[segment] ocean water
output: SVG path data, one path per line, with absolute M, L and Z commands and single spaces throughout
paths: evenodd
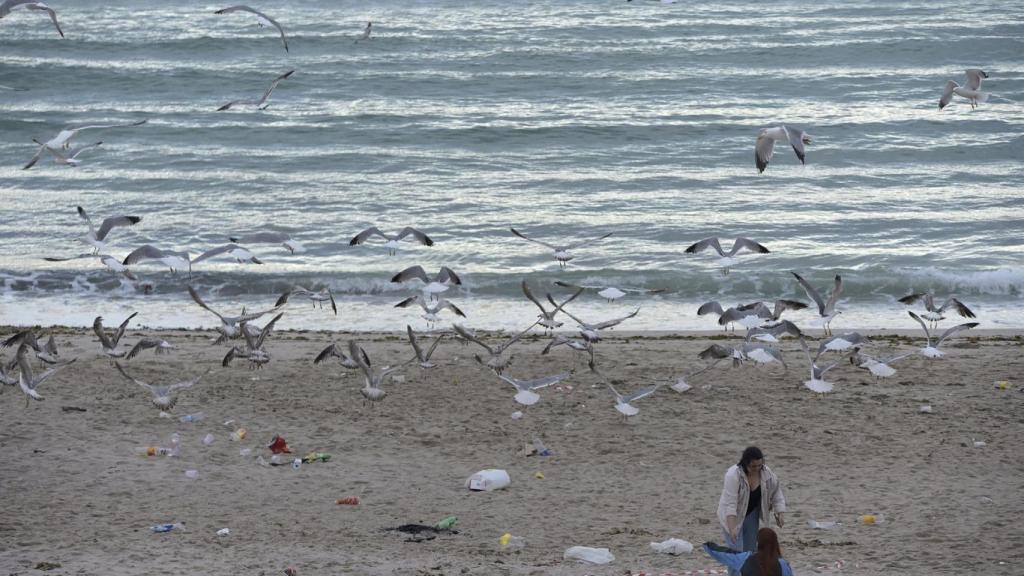
M 642 309 L 623 329 L 715 329 L 714 320 L 694 314 L 706 299 L 729 304 L 782 297 L 808 300 L 789 272 L 796 271 L 823 288 L 839 273 L 847 282 L 834 328 L 918 328 L 895 299 L 914 290 L 958 295 L 988 328 L 1024 328 L 1024 2 L 678 2 L 571 0 L 552 2 L 488 1 L 264 2 L 261 7 L 285 27 L 291 52 L 285 52 L 277 34 L 245 14 L 213 15 L 222 5 L 193 1 L 54 2 L 67 39 L 60 39 L 44 14 L 17 11 L 0 21 L 0 203 L 0 324 L 89 324 L 98 313 L 113 322 L 134 309 L 147 326 L 213 326 L 216 319 L 193 304 L 184 289 L 189 278 L 151 263 L 134 268 L 153 293 L 115 278 L 93 259 L 54 263 L 41 259 L 88 251 L 74 206 L 83 205 L 96 220 L 119 213 L 143 216 L 140 225 L 114 231 L 108 252 L 119 258 L 144 242 L 197 255 L 235 235 L 264 229 L 290 232 L 308 251 L 294 256 L 274 244 L 249 246 L 266 262 L 261 266 L 209 260 L 194 267 L 192 282 L 210 303 L 226 310 L 265 308 L 290 284 L 332 288 L 339 303 L 338 317 L 296 303 L 281 322 L 283 327 L 390 330 L 425 325 L 416 310 L 392 307 L 417 288 L 388 281 L 405 266 L 452 267 L 465 283 L 447 294 L 479 328 L 518 328 L 532 320 L 537 310 L 520 293 L 525 278 L 538 294 L 565 295 L 552 281 L 665 289 L 607 304 L 591 292 L 570 308 L 592 321 Z M 104 142 L 72 169 L 46 157 L 30 171 L 20 169 L 37 150 L 31 139 L 47 140 L 67 125 L 144 120 L 140 127 L 81 132 L 77 143 Z M 781 144 L 767 172 L 758 175 L 752 153 L 758 129 L 784 123 L 813 134 L 805 166 Z M 744 258 L 725 276 L 711 254 L 685 255 L 686 246 L 708 236 L 753 238 L 772 252 Z M 959 96 L 942 112 L 937 105 L 944 83 L 975 67 L 985 69 L 991 99 L 974 110 Z M 372 224 L 388 232 L 415 225 L 436 240 L 432 248 L 405 243 L 393 257 L 378 243 L 349 247 L 349 238 Z M 511 226 L 541 240 L 558 241 L 613 235 L 578 251 L 563 271 L 545 248 L 513 237 Z M 265 112 L 246 107 L 215 112 L 227 100 L 259 97 L 274 77 L 293 68 L 296 73 L 276 89 Z M 355 42 L 366 21 L 373 21 L 373 41 Z M 802 311 L 790 317 L 802 324 L 814 316 Z

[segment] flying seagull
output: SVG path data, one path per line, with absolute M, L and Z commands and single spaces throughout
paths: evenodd
M 202 308 L 217 316 L 221 323 L 216 329 L 221 335 L 214 344 L 218 344 L 227 339 L 235 338 L 241 335 L 240 323 L 247 322 L 257 319 L 266 314 L 276 311 L 279 306 L 259 312 L 246 314 L 244 308 L 239 316 L 225 316 L 213 309 L 203 301 L 196 290 L 190 285 L 186 288 L 193 300 Z
M 415 265 L 403 270 L 391 278 L 391 282 L 396 283 L 403 283 L 414 279 L 418 279 L 422 281 L 424 285 L 421 290 L 424 294 L 428 294 L 431 298 L 436 299 L 438 294 L 447 291 L 451 285 L 461 285 L 462 283 L 460 279 L 456 273 L 448 267 L 442 266 L 439 271 L 433 278 L 429 277 L 424 269 L 420 265 Z
M 988 74 L 979 69 L 969 69 L 965 71 L 967 79 L 966 83 L 962 86 L 952 80 L 947 81 L 939 101 L 939 109 L 941 110 L 951 102 L 954 94 L 967 98 L 970 102 L 972 109 L 976 108 L 979 102 L 983 103 L 989 98 L 989 94 L 980 90 L 983 78 L 988 78 Z
M 75 361 L 76 359 L 71 360 L 54 368 L 49 369 L 38 376 L 34 375 L 31 365 L 27 357 L 27 345 L 23 343 L 19 348 L 16 359 L 20 372 L 18 383 L 22 391 L 27 395 L 26 405 L 30 398 L 40 401 L 44 399 L 36 390 L 38 386 L 62 369 Z
M 515 387 L 517 391 L 514 397 L 515 401 L 520 404 L 529 406 L 535 404 L 539 401 L 540 397 L 535 391 L 563 381 L 571 376 L 570 371 L 562 374 L 534 379 L 526 380 L 512 378 L 502 374 L 496 374 L 499 378 Z
M 223 14 L 240 11 L 254 14 L 257 18 L 257 23 L 259 27 L 269 26 L 273 26 L 278 29 L 286 52 L 289 51 L 287 42 L 284 30 L 276 21 L 265 14 L 257 10 L 246 5 L 236 5 L 216 11 L 215 14 Z
M 609 302 L 613 302 L 629 294 L 656 294 L 665 292 L 665 289 L 624 288 L 621 289 L 613 286 L 595 285 L 578 285 L 562 281 L 555 281 L 555 285 L 566 288 L 595 290 L 597 294 Z
M 60 36 L 64 39 L 64 35 L 58 22 L 56 12 L 44 3 L 33 0 L 5 0 L 0 6 L 0 19 L 4 18 L 13 10 L 23 6 L 26 10 L 37 11 L 45 11 L 49 16 Z
M 367 23 L 360 37 L 356 39 L 354 43 L 357 43 L 363 40 L 372 40 L 371 36 L 372 22 L 367 22 Z
M 178 252 L 167 250 L 163 250 L 148 244 L 146 244 L 131 252 L 122 262 L 123 265 L 128 266 L 147 260 L 155 260 L 159 261 L 168 267 L 173 274 L 178 270 L 187 268 L 191 279 L 191 265 L 190 254 L 187 252 Z
M 235 100 L 227 103 L 217 109 L 217 111 L 225 111 L 236 105 L 242 104 L 255 106 L 258 110 L 265 110 L 268 106 L 267 101 L 280 82 L 290 77 L 295 71 L 291 70 L 274 79 L 269 87 L 264 93 L 260 99 L 256 100 Z
M 458 316 L 466 317 L 463 311 L 454 304 L 443 298 L 441 298 L 429 304 L 420 293 L 402 301 L 394 306 L 404 308 L 417 304 L 426 312 L 422 317 L 430 324 L 433 324 L 440 320 L 439 314 L 445 309 L 449 309 Z
M 83 242 L 92 245 L 94 249 L 94 253 L 98 253 L 105 250 L 106 246 L 105 240 L 112 229 L 116 227 L 129 227 L 140 222 L 142 218 L 138 216 L 120 215 L 105 218 L 101 223 L 98 230 L 94 227 L 93 223 L 87 213 L 81 206 L 77 206 L 76 209 L 80 218 L 86 221 L 89 227 L 89 233 L 83 238 Z
M 102 141 L 80 146 L 65 151 L 46 147 L 45 144 L 35 139 L 32 141 L 41 146 L 41 149 L 47 149 L 54 158 L 55 164 L 62 164 L 71 167 L 76 167 L 81 163 L 77 158 L 83 151 L 97 147 L 103 144 Z
M 805 353 L 810 364 L 810 372 L 811 376 L 809 380 L 804 382 L 804 386 L 811 390 L 822 394 L 830 392 L 834 389 L 834 384 L 824 380 L 824 377 L 827 372 L 839 364 L 842 360 L 838 360 L 824 367 L 819 367 L 817 362 L 821 354 L 821 350 L 812 358 L 804 337 L 800 337 L 801 346 Z
M 542 245 L 554 251 L 554 256 L 561 268 L 565 268 L 568 262 L 575 257 L 569 251 L 586 245 L 606 238 L 613 233 L 610 232 L 598 237 L 575 242 L 570 244 L 556 245 L 530 238 L 513 228 L 510 228 L 511 232 L 515 235 L 525 240 Z
M 559 327 L 563 324 L 555 319 L 556 315 L 560 312 L 567 313 L 563 309 L 564 306 L 578 297 L 585 289 L 579 288 L 568 298 L 560 304 L 554 302 L 549 292 L 547 296 L 554 308 L 549 312 L 544 306 L 533 294 L 526 281 L 522 280 L 522 289 L 526 297 L 540 309 L 539 319 L 536 323 L 548 330 L 552 330 Z
M 371 401 L 371 406 L 376 402 L 384 399 L 387 393 L 381 386 L 388 375 L 402 366 L 386 367 L 379 369 L 373 368 L 371 364 L 368 356 L 362 348 L 354 341 L 349 341 L 349 351 L 350 357 L 354 359 L 364 374 L 365 385 L 359 390 L 365 399 Z
M 429 360 L 440 342 L 446 336 L 443 333 L 437 337 L 426 352 L 420 346 L 411 325 L 407 325 L 407 332 L 409 341 L 413 349 L 415 356 L 409 362 L 416 361 L 421 368 L 428 369 L 437 366 Z
M 740 237 L 736 238 L 731 249 L 727 252 L 724 251 L 718 238 L 713 237 L 701 240 L 688 247 L 685 251 L 686 254 L 697 254 L 708 248 L 713 248 L 721 258 L 716 263 L 723 268 L 723 273 L 728 274 L 730 267 L 734 266 L 737 262 L 736 256 L 741 250 L 745 250 L 755 253 L 769 253 L 768 249 L 759 243 L 747 238 Z
M 934 345 L 932 345 L 932 336 L 926 324 L 923 319 L 912 311 L 908 311 L 908 314 L 920 324 L 924 330 L 926 337 L 926 345 L 919 351 L 922 355 L 928 358 L 939 358 L 945 355 L 939 348 L 942 342 L 951 336 L 961 331 L 973 328 L 980 324 L 977 322 L 973 322 L 961 324 L 950 328 L 943 332 L 941 336 L 936 340 Z
M 323 309 L 324 302 L 330 302 L 331 308 L 335 315 L 337 315 L 337 306 L 330 287 L 325 287 L 318 291 L 313 291 L 300 286 L 296 286 L 291 289 L 283 293 L 275 303 L 275 308 L 285 305 L 292 297 L 306 298 L 310 300 L 315 308 L 318 302 L 320 304 L 320 308 Z
M 92 258 L 99 259 L 101 263 L 113 273 L 122 275 L 129 280 L 136 281 L 138 278 L 130 271 L 128 267 L 123 265 L 120 260 L 107 254 L 101 254 L 83 253 L 75 256 L 67 257 L 44 257 L 44 261 L 56 262 L 60 262 L 78 259 L 85 259 Z
M 395 235 L 388 235 L 379 230 L 377 227 L 373 226 L 362 231 L 350 240 L 350 245 L 359 245 L 363 243 L 372 236 L 376 235 L 386 239 L 385 245 L 390 256 L 395 254 L 399 246 L 399 241 L 409 236 L 421 244 L 428 246 L 432 246 L 435 242 L 421 231 L 411 227 L 406 227 L 401 230 Z
M 763 173 L 771 160 L 776 142 L 789 142 L 801 163 L 805 165 L 805 145 L 812 143 L 812 137 L 798 128 L 783 126 L 762 129 L 759 133 L 755 146 L 755 163 L 759 173 Z
M 819 292 L 802 277 L 795 272 L 791 272 L 808 295 L 817 305 L 821 324 L 827 335 L 832 335 L 829 326 L 831 321 L 841 312 L 835 310 L 835 306 L 843 289 L 843 283 L 840 275 L 835 275 L 834 280 L 834 287 L 827 301 L 823 300 Z
M 240 244 L 260 244 L 265 243 L 280 244 L 292 254 L 305 252 L 305 247 L 299 242 L 293 239 L 288 233 L 267 231 L 262 231 L 246 235 L 228 238 L 230 242 Z
M 115 365 L 122 376 L 128 380 L 150 391 L 152 395 L 152 404 L 160 410 L 165 411 L 172 409 L 176 404 L 178 391 L 190 388 L 201 380 L 210 370 L 208 369 L 198 376 L 189 380 L 179 382 L 168 385 L 155 385 L 142 381 L 136 379 L 128 374 L 123 367 L 119 363 L 115 361 Z
M 191 261 L 191 265 L 197 264 L 204 260 L 223 254 L 232 258 L 238 263 L 264 264 L 259 258 L 246 248 L 233 243 L 229 243 L 209 250 L 201 254 Z
M 945 319 L 943 312 L 951 307 L 962 317 L 969 318 L 975 318 L 975 314 L 965 305 L 954 296 L 950 296 L 943 302 L 941 306 L 936 307 L 933 299 L 933 295 L 929 293 L 913 293 L 898 299 L 900 303 L 910 305 L 922 299 L 927 312 L 920 315 L 931 322 L 933 329 L 939 321 Z
M 166 354 L 175 347 L 164 339 L 156 338 L 144 338 L 136 343 L 126 355 L 126 359 L 130 360 L 137 356 L 141 351 L 149 349 L 154 349 L 155 354 L 160 355 Z
M 34 166 L 38 161 L 44 151 L 48 149 L 60 151 L 69 149 L 71 141 L 80 131 L 94 129 L 104 129 L 136 126 L 146 124 L 147 120 L 136 121 L 136 122 L 112 124 L 73 126 L 68 126 L 59 131 L 57 135 L 45 142 L 39 144 L 39 148 L 35 154 L 23 168 L 27 170 Z
M 459 337 L 468 342 L 474 343 L 485 349 L 489 357 L 485 360 L 478 354 L 474 356 L 477 362 L 489 368 L 499 375 L 512 363 L 514 357 L 512 354 L 505 358 L 504 353 L 508 348 L 531 330 L 537 323 L 535 322 L 521 332 L 506 340 L 496 345 L 490 345 L 484 342 L 473 332 L 457 324 L 453 324 L 453 328 Z
M 139 312 L 134 312 L 119 325 L 119 327 L 112 337 L 108 336 L 105 331 L 102 322 L 102 317 L 98 316 L 94 319 L 93 328 L 94 332 L 101 342 L 104 354 L 111 358 L 120 358 L 126 356 L 126 351 L 119 349 L 119 344 L 129 323 Z

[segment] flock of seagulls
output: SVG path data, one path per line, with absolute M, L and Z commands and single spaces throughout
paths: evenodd
M 534 378 L 515 378 L 513 346 L 537 327 L 549 339 L 540 355 L 565 345 L 576 356 L 586 354 L 588 369 L 611 391 L 613 407 L 625 418 L 639 413 L 633 403 L 658 392 L 661 382 L 623 395 L 606 373 L 606 363 L 597 352 L 605 333 L 640 315 L 640 307 L 608 319 L 585 319 L 573 306 L 587 289 L 611 303 L 629 295 L 656 294 L 660 289 L 622 289 L 613 286 L 577 285 L 557 280 L 553 285 L 571 292 L 559 297 L 546 291 L 542 300 L 524 279 L 521 286 L 524 297 L 540 311 L 522 331 L 497 341 L 456 322 L 450 330 L 418 335 L 409 324 L 406 331 L 413 354 L 409 360 L 380 368 L 354 339 L 342 346 L 332 343 L 313 358 L 315 366 L 335 358 L 343 369 L 361 371 L 365 383 L 359 393 L 372 405 L 386 398 L 385 383 L 396 372 L 414 364 L 425 370 L 437 366 L 431 358 L 443 340 L 451 338 L 476 347 L 475 360 L 484 369 L 516 389 L 514 401 L 529 406 L 541 400 L 538 391 L 574 377 L 576 369 Z M 927 310 L 920 315 L 908 312 L 924 329 L 925 347 L 884 358 L 861 351 L 872 343 L 857 332 L 832 335 L 831 324 L 841 312 L 842 278 L 837 274 L 827 299 L 796 271 L 791 274 L 817 308 L 816 325 L 820 325 L 825 336 L 813 356 L 803 330 L 782 314 L 808 308 L 806 303 L 781 297 L 724 308 L 717 300 L 700 306 L 697 315 L 715 314 L 719 326 L 741 325 L 748 333 L 739 346 L 715 344 L 697 354 L 704 365 L 670 387 L 681 392 L 690 388 L 686 381 L 706 372 L 725 359 L 736 369 L 748 361 L 788 367 L 777 344 L 785 337 L 798 338 L 810 366 L 810 379 L 802 383 L 814 392 L 825 393 L 834 389 L 824 376 L 846 359 L 880 379 L 896 373 L 892 363 L 918 354 L 932 360 L 943 355 L 938 346 L 948 339 L 979 324 L 973 321 L 950 328 L 934 339 L 932 334 L 948 309 L 972 319 L 975 314 L 953 295 L 936 307 L 932 294 L 914 293 L 899 300 L 908 305 L 923 301 Z M 230 345 L 221 363 L 226 369 L 237 359 L 247 360 L 250 369 L 260 369 L 271 361 L 270 337 L 290 302 L 298 297 L 338 314 L 338 305 L 330 288 L 288 287 L 270 307 L 257 311 L 225 315 L 209 306 L 191 283 L 194 266 L 214 258 L 227 258 L 239 264 L 260 265 L 264 262 L 249 246 L 261 244 L 281 245 L 290 255 L 306 252 L 302 243 L 283 231 L 259 230 L 227 237 L 228 242 L 199 252 L 194 258 L 190 251 L 147 244 L 135 248 L 122 258 L 111 256 L 112 235 L 119 229 L 137 226 L 143 217 L 117 214 L 103 219 L 97 228 L 83 207 L 77 207 L 79 217 L 88 224 L 88 233 L 80 239 L 93 248 L 91 253 L 45 258 L 49 261 L 95 258 L 112 272 L 134 282 L 138 277 L 130 267 L 156 261 L 174 272 L 187 271 L 190 279 L 187 289 L 193 302 L 219 319 L 214 345 Z M 74 360 L 61 360 L 53 337 L 41 345 L 42 336 L 25 330 L 5 340 L 3 347 L 18 347 L 12 362 L 0 362 L 0 377 L 4 383 L 14 384 L 13 370 L 18 369 L 17 382 L 29 399 L 43 400 L 36 388 Z M 197 384 L 207 373 L 173 385 L 155 386 L 131 377 L 119 360 L 130 361 L 149 348 L 159 355 L 173 353 L 174 346 L 161 338 L 143 338 L 129 347 L 121 344 L 135 311 L 112 332 L 104 329 L 102 317 L 96 317 L 92 328 L 100 343 L 98 351 L 107 357 L 123 377 L 153 392 L 153 404 L 164 411 L 174 407 L 177 392 Z M 468 315 L 457 305 L 441 296 L 463 285 L 458 273 L 444 265 L 433 275 L 417 264 L 400 271 L 390 278 L 394 283 L 418 283 L 418 291 L 394 305 L 400 308 L 418 307 L 432 330 L 446 311 L 461 319 Z M 31 169 L 47 153 L 59 164 L 77 166 L 81 153 L 103 145 L 102 141 L 71 147 L 79 132 L 133 128 L 147 123 L 145 119 L 132 122 L 67 126 L 46 141 L 34 141 L 38 148 L 23 169 Z M 812 136 L 798 127 L 783 125 L 760 129 L 755 144 L 755 167 L 762 174 L 771 162 L 776 143 L 788 144 L 803 165 Z M 770 253 L 764 244 L 738 236 L 727 252 L 719 238 L 711 237 L 693 243 L 684 251 L 693 256 L 712 249 L 718 256 L 717 263 L 727 275 L 741 256 Z M 429 247 L 436 243 L 425 233 L 408 225 L 392 235 L 373 225 L 352 237 L 349 244 L 356 247 L 380 239 L 388 255 L 396 255 L 403 241 Z M 560 269 L 567 269 L 576 251 L 609 238 L 612 232 L 581 240 L 540 240 L 511 227 L 511 235 L 550 250 Z M 989 98 L 980 88 L 985 71 L 970 68 L 964 86 L 949 80 L 938 103 L 941 110 L 957 95 L 968 100 L 972 109 Z M 258 26 L 276 28 L 286 53 L 290 50 L 283 25 L 262 11 L 242 4 L 217 10 L 215 14 L 245 14 L 255 16 Z M 47 13 L 61 37 L 65 37 L 53 9 L 39 1 L 5 0 L 0 6 L 0 19 L 17 10 Z M 274 78 L 260 98 L 232 100 L 216 109 L 223 112 L 242 105 L 264 110 L 277 86 L 295 73 L 290 69 Z M 33 354 L 42 364 L 54 366 L 38 376 L 34 374 L 29 356 Z M 372 22 L 368 22 L 357 42 L 371 39 Z M 575 333 L 552 333 L 572 321 Z M 420 343 L 425 336 L 434 338 L 426 351 Z M 272 318 L 260 327 L 254 323 L 265 315 Z

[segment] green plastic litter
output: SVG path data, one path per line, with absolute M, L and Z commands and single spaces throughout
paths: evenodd
M 436 524 L 435 524 L 434 528 L 438 530 L 447 530 L 451 528 L 457 521 L 457 516 L 450 516 L 445 518 Z

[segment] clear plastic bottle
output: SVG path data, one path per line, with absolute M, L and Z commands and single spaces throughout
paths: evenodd
M 203 438 L 202 443 L 207 446 L 212 445 L 215 439 L 214 435 L 211 433 L 209 433 Z
M 197 413 L 182 415 L 184 416 L 179 417 L 179 421 L 183 423 L 193 423 L 202 420 L 205 416 L 203 412 L 197 412 Z
M 299 458 L 295 458 L 292 462 L 292 467 L 295 471 L 300 469 L 302 464 L 302 460 Z
M 137 455 L 144 456 L 169 456 L 173 455 L 173 449 L 168 447 L 150 446 L 141 446 L 134 449 L 134 450 Z
M 180 448 L 181 442 L 180 435 L 176 432 L 171 435 L 170 439 L 171 451 L 170 456 L 178 456 L 180 453 Z
M 499 540 L 499 546 L 502 551 L 511 552 L 522 550 L 525 546 L 525 539 L 519 536 L 515 536 L 510 533 L 504 533 Z
M 231 440 L 236 441 L 240 441 L 246 437 L 248 431 L 244 427 L 240 427 L 232 432 L 231 436 Z

